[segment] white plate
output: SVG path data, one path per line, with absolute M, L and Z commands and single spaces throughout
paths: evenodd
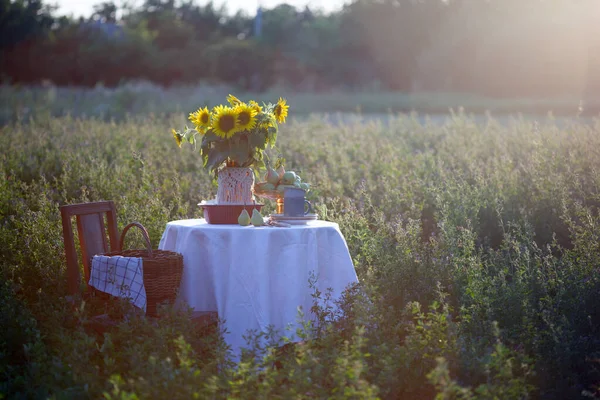
M 310 220 L 292 220 L 278 219 L 276 220 L 274 219 L 270 220 L 274 223 L 283 223 L 288 225 L 305 225 L 312 221 Z
M 292 225 L 305 225 L 310 221 L 314 221 L 318 219 L 318 214 L 309 214 L 305 216 L 293 217 L 287 217 L 282 214 L 271 214 L 270 217 L 272 221 L 279 222 L 283 222 Z
M 319 215 L 315 214 L 308 214 L 304 216 L 300 216 L 294 217 L 290 216 L 286 216 L 283 214 L 278 214 L 274 213 L 269 216 L 274 220 L 279 221 L 304 221 L 317 220 Z

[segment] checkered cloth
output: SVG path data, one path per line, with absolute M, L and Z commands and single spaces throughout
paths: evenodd
M 147 298 L 143 278 L 143 259 L 138 257 L 106 256 L 97 255 L 93 257 L 90 276 L 89 285 L 101 291 L 112 295 L 118 297 L 129 299 L 133 304 L 146 312 Z

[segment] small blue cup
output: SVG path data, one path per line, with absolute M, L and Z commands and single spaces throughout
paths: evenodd
M 289 217 L 302 217 L 312 213 L 312 205 L 305 197 L 306 192 L 302 189 L 298 188 L 286 188 L 284 191 L 284 216 Z

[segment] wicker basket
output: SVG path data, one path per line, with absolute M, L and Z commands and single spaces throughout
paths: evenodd
M 147 304 L 146 315 L 151 316 L 157 316 L 157 305 L 164 302 L 174 303 L 180 285 L 183 268 L 183 256 L 175 252 L 163 250 L 152 250 L 150 239 L 147 231 L 141 223 L 133 222 L 124 228 L 120 237 L 119 251 L 109 252 L 104 255 L 109 256 L 139 257 L 143 259 L 143 277 L 146 294 Z M 138 227 L 142 232 L 146 245 L 146 250 L 123 250 L 124 239 L 127 232 L 133 226 Z

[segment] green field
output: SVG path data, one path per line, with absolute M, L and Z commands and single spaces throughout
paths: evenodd
M 549 114 L 566 117 L 580 116 L 593 117 L 600 113 L 600 99 L 592 98 L 583 94 L 579 97 L 565 98 L 493 98 L 478 95 L 455 93 L 405 93 L 372 91 L 368 92 L 338 91 L 327 93 L 299 93 L 275 88 L 265 93 L 249 93 L 239 96 L 242 100 L 251 99 L 268 102 L 284 96 L 292 106 L 292 117 L 303 118 L 311 114 L 391 114 L 415 111 L 423 115 L 446 114 L 451 110 L 463 109 L 470 114 L 514 115 L 518 114 L 544 116 Z M 48 86 L 17 88 L 0 84 L 0 124 L 39 115 L 86 117 L 95 117 L 103 119 L 122 119 L 128 116 L 153 114 L 158 115 L 186 113 L 201 106 L 213 106 L 221 103 L 228 93 L 238 94 L 231 86 L 200 85 L 175 87 L 167 89 L 148 83 L 140 82 L 120 86 L 116 88 L 106 88 L 100 85 L 93 89 L 67 88 Z
M 179 150 L 169 131 L 183 123 L 188 105 L 171 103 L 173 115 L 146 113 L 138 97 L 122 98 L 132 109 L 93 97 L 70 98 L 58 89 L 15 94 L 4 90 L 0 133 L 0 283 L 0 398 L 113 399 L 158 398 L 210 398 L 279 399 L 301 398 L 468 399 L 567 399 L 600 397 L 600 173 L 600 120 L 583 121 L 575 117 L 564 123 L 515 118 L 501 123 L 493 119 L 476 122 L 465 114 L 449 114 L 445 122 L 427 123 L 413 115 L 392 114 L 385 124 L 375 120 L 331 124 L 315 116 L 282 125 L 277 144 L 290 169 L 302 171 L 303 180 L 313 183 L 313 198 L 323 218 L 338 223 L 346 239 L 361 283 L 341 300 L 343 313 L 334 315 L 326 308 L 318 310 L 318 324 L 306 327 L 307 341 L 292 351 L 277 356 L 280 368 L 273 368 L 275 353 L 252 345 L 241 363 L 234 366 L 218 335 L 198 337 L 186 317 L 169 310 L 157 326 L 142 318 L 133 318 L 102 339 L 88 335 L 81 326 L 98 305 L 88 304 L 73 312 L 66 300 L 66 278 L 59 205 L 112 198 L 117 203 L 119 228 L 136 219 L 146 226 L 156 247 L 167 221 L 200 216 L 196 203 L 217 193 L 198 156 L 189 146 Z M 296 110 L 319 111 L 290 98 L 292 118 Z M 162 110 L 151 103 L 149 111 Z

